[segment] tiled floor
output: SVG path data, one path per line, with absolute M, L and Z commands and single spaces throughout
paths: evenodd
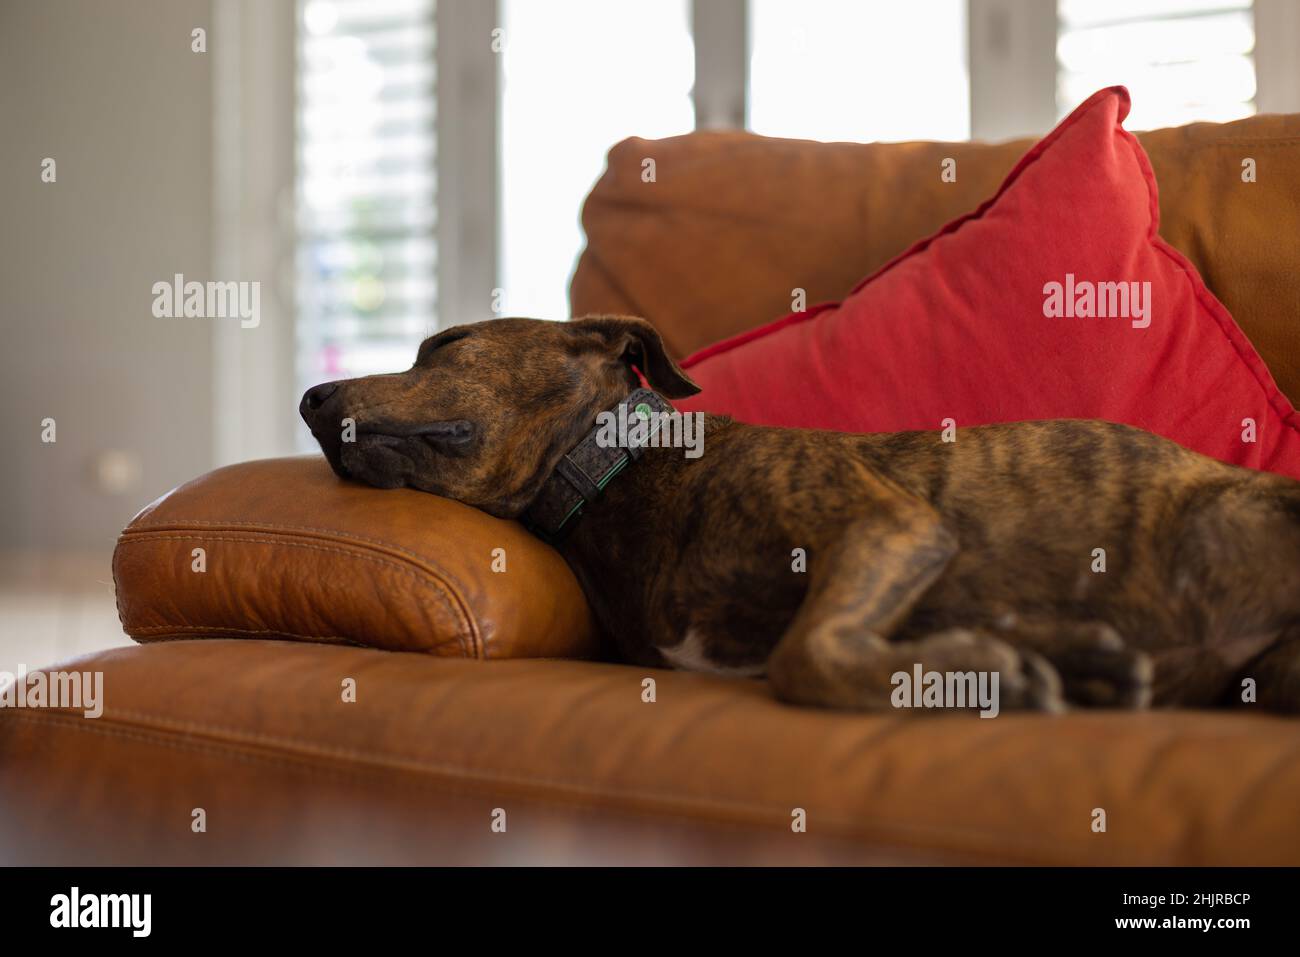
M 21 664 L 32 669 L 112 646 L 131 644 L 118 622 L 108 556 L 21 554 L 0 554 L 0 672 L 16 672 Z

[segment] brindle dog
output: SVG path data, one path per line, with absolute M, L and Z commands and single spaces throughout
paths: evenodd
M 961 429 L 952 443 L 931 432 L 859 435 L 754 426 L 707 415 L 703 456 L 693 460 L 674 448 L 649 449 L 606 487 L 558 547 L 576 574 L 601 625 L 629 661 L 768 676 L 777 696 L 788 702 L 853 709 L 888 708 L 896 671 L 998 672 L 1002 707 L 1057 711 L 1067 703 L 1087 706 L 1208 705 L 1241 698 L 1242 678 L 1255 678 L 1260 706 L 1300 711 L 1300 482 L 1226 465 L 1141 430 L 1099 421 L 1038 421 Z M 517 518 L 532 504 L 563 456 L 592 430 L 598 413 L 613 408 L 639 385 L 634 365 L 662 395 L 681 398 L 700 391 L 668 357 L 655 330 L 642 319 L 593 317 L 566 323 L 504 318 L 449 329 L 424 341 L 410 371 L 318 385 L 305 394 L 300 410 L 337 474 L 384 488 L 406 486 L 459 500 L 499 517 Z M 343 418 L 355 420 L 355 442 L 341 442 Z M 1093 571 L 1097 548 L 1105 549 L 1106 571 Z M 792 558 L 798 548 L 808 557 L 806 574 Z

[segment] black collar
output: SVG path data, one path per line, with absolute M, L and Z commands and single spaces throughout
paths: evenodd
M 553 544 L 563 539 L 576 523 L 586 505 L 600 498 L 606 485 L 626 467 L 637 460 L 662 422 L 660 414 L 675 411 L 669 401 L 651 389 L 642 388 L 634 391 L 610 411 L 622 438 L 624 423 L 628 429 L 626 446 L 610 445 L 601 439 L 602 434 L 608 437 L 608 427 L 599 422 L 559 461 L 534 501 L 523 514 L 522 521 L 537 536 Z M 633 442 L 638 436 L 632 430 L 639 415 L 650 419 L 643 442 Z

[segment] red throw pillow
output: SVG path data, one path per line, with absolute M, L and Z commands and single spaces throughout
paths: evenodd
M 1023 157 L 991 200 L 910 248 L 860 283 L 843 302 L 822 304 L 704 349 L 682 363 L 704 391 L 678 407 L 724 413 L 751 423 L 863 432 L 942 428 L 948 418 L 960 426 L 1045 418 L 1099 418 L 1141 427 L 1226 462 L 1300 476 L 1300 419 L 1251 344 L 1187 260 L 1158 236 L 1157 185 L 1143 148 L 1120 124 L 1129 111 L 1129 93 L 1119 86 L 1095 93 Z M 1223 189 L 1251 188 L 1225 167 Z

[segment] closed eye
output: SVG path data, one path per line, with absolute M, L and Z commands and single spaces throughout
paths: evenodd
M 417 353 L 416 365 L 423 363 L 437 350 L 451 343 L 468 337 L 472 333 L 467 329 L 454 329 L 436 335 L 425 340 L 420 346 Z

